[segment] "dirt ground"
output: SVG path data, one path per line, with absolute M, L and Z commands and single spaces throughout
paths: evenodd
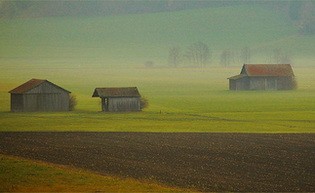
M 239 134 L 231 133 L 227 134 L 219 133 L 108 133 L 72 132 L 0 132 L 0 153 L 13 155 L 92 170 L 100 173 L 112 175 L 157 181 L 168 185 L 187 188 L 192 188 L 203 191 L 232 191 L 259 192 L 265 191 L 287 192 L 292 191 L 315 192 L 315 134 Z

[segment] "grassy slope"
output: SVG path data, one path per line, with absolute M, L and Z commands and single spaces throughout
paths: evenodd
M 295 27 L 283 16 L 257 5 L 252 7 L 244 6 L 213 8 L 177 12 L 133 15 L 99 18 L 51 18 L 6 20 L 0 21 L 0 60 L 2 64 L 16 63 L 26 65 L 31 64 L 62 66 L 76 65 L 86 66 L 90 65 L 113 66 L 141 66 L 145 61 L 150 60 L 163 65 L 167 63 L 168 50 L 170 46 L 180 46 L 184 49 L 189 45 L 197 41 L 201 41 L 207 43 L 214 53 L 214 64 L 218 63 L 221 49 L 230 49 L 237 51 L 244 46 L 250 46 L 254 52 L 252 62 L 257 63 L 265 62 L 266 56 L 270 50 L 280 47 L 293 55 L 294 61 L 297 65 L 311 65 L 312 55 L 315 44 L 314 36 L 306 37 L 298 36 Z
M 2 155 L 0 153 L 0 191 L 3 192 L 97 192 L 154 192 L 183 192 L 186 190 L 183 190 L 167 187 L 153 183 L 137 181 L 132 179 L 124 179 L 116 177 L 103 176 L 83 170 L 77 169 L 35 161 L 28 160 L 20 158 Z
M 1 110 L 0 115 L 0 131 L 135 131 L 140 132 L 144 131 L 161 132 L 294 132 L 315 132 L 315 102 L 314 68 L 294 68 L 299 84 L 299 89 L 295 91 L 243 92 L 232 92 L 227 90 L 228 84 L 226 77 L 239 73 L 239 68 L 179 69 L 67 69 L 38 69 L 30 68 L 22 72 L 9 68 L 1 73 L 0 95 L 1 101 L 0 106 Z M 41 78 L 45 78 L 71 91 L 77 96 L 79 103 L 76 111 L 65 113 L 9 113 L 9 94 L 6 92 L 32 77 L 38 77 L 39 73 Z M 109 114 L 100 112 L 99 98 L 91 98 L 93 88 L 102 86 L 138 86 L 142 95 L 149 99 L 150 107 L 143 112 L 137 113 L 125 113 Z M 15 73 L 17 77 L 10 76 Z

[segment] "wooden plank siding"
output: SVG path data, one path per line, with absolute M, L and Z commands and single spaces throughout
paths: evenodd
M 15 112 L 22 111 L 23 111 L 24 107 L 23 106 L 24 102 L 23 101 L 23 94 L 11 94 L 11 111 Z
M 248 77 L 244 77 L 236 80 L 234 79 L 230 79 L 229 82 L 229 89 L 232 90 L 248 90 L 250 86 L 249 82 L 249 78 Z
M 70 92 L 46 80 L 41 80 L 33 79 L 16 88 L 10 91 L 11 95 L 11 111 L 15 112 L 18 111 L 32 112 L 37 111 L 69 111 L 69 105 L 70 95 L 69 97 Z
M 249 86 L 250 84 L 249 89 L 252 90 L 268 90 L 267 86 L 266 88 L 266 82 L 269 80 L 265 77 L 250 77 L 249 80 Z
M 140 111 L 140 98 L 138 97 L 129 98 L 125 97 L 126 98 L 109 98 L 108 101 L 108 111 L 114 112 L 125 111 Z
M 120 88 L 96 88 L 93 93 L 92 97 L 100 97 L 101 99 L 102 107 L 102 111 L 107 112 L 122 112 L 139 111 L 141 110 L 140 99 L 141 101 L 141 96 L 137 88 L 135 87 L 122 87 Z
M 232 90 L 288 90 L 296 88 L 296 84 L 293 71 L 290 64 L 244 64 L 240 74 L 229 78 L 229 89 Z
M 43 94 L 24 94 L 23 97 L 23 109 L 27 110 L 28 111 L 68 111 L 69 109 L 69 96 L 68 94 L 58 93 L 45 93 Z

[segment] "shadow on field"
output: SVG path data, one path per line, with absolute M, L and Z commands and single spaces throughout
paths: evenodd
M 0 137 L 0 153 L 14 155 L 60 164 L 69 165 L 94 171 L 105 174 L 152 180 L 174 186 L 197 189 L 203 191 L 228 191 L 263 192 L 267 191 L 286 192 L 292 191 L 315 192 L 315 134 L 261 134 L 211 133 L 111 133 L 75 132 L 1 132 Z

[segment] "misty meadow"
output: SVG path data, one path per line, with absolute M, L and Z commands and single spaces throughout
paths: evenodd
M 297 1 L 184 1 L 175 0 L 139 1 L 133 0 L 107 1 L 15 1 L 1 0 L 0 5 L 0 168 L 0 191 L 39 191 L 58 192 L 62 191 L 149 192 L 278 191 L 315 192 L 314 178 L 315 132 L 315 3 L 309 0 Z

